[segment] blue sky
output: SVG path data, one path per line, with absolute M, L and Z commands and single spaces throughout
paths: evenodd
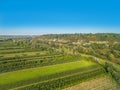
M 88 33 L 105 32 L 109 32 L 120 33 L 120 28 L 119 30 L 120 24 L 120 1 L 118 0 L 0 0 L 0 33 L 3 34 L 30 34 L 59 33 L 77 33 L 75 32 L 82 33 Z

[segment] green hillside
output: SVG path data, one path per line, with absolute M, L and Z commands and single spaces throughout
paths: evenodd
M 120 90 L 120 38 L 120 34 L 106 33 L 99 33 L 95 34 L 53 34 L 37 36 L 23 36 L 25 37 L 19 36 L 0 36 L 1 37 L 0 44 L 0 90 L 10 90 L 8 89 L 15 90 L 59 90 L 63 89 L 68 90 L 77 90 L 76 88 L 84 90 L 92 90 L 93 88 L 96 90 Z M 88 87 L 90 83 L 91 85 L 92 86 Z

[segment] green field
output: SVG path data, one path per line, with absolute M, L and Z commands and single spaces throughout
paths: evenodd
M 62 64 L 55 65 L 42 67 L 38 68 L 34 68 L 22 70 L 11 72 L 0 74 L 0 85 L 3 85 L 13 83 L 20 81 L 31 79 L 32 79 L 44 76 L 58 73 L 63 72 L 68 70 L 72 70 L 74 69 L 87 67 L 93 65 L 95 65 L 95 63 L 86 61 L 84 60 L 80 60 L 82 61 L 73 62 Z
M 7 54 L 0 54 L 4 57 L 8 57 L 7 58 L 18 56 L 25 56 L 23 55 L 28 56 L 33 56 L 37 54 L 37 53 L 44 54 L 48 52 L 42 51 L 44 52 L 40 52 L 36 51 L 38 52 L 27 52 L 19 53 Z

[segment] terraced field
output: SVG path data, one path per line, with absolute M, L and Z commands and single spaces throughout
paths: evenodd
M 97 69 L 99 70 L 101 69 L 100 66 L 99 66 L 94 63 L 89 61 L 90 62 L 83 60 L 79 61 L 73 62 L 62 64 L 54 65 L 42 67 L 28 69 L 16 71 L 6 73 L 0 74 L 0 85 L 1 87 L 6 86 L 4 87 L 9 86 L 11 86 L 9 87 L 16 85 L 14 86 L 18 85 L 22 85 L 23 83 L 23 85 L 28 83 L 29 80 L 29 84 L 31 80 L 31 83 L 38 81 L 39 78 L 39 81 L 43 79 L 43 76 L 45 80 L 46 78 L 49 79 L 52 77 L 58 77 L 60 73 L 61 77 L 63 73 L 64 74 L 68 75 L 65 73 L 70 73 L 74 72 L 79 73 L 77 72 L 82 73 L 84 69 L 85 71 L 86 69 L 86 73 L 88 71 L 92 71 L 92 69 L 96 71 Z M 92 68 L 90 70 L 87 68 L 86 67 Z M 99 67 L 97 68 L 94 67 Z M 17 78 L 18 77 L 20 78 Z
M 16 41 L 20 40 L 20 43 L 15 43 L 11 40 L 0 42 L 0 90 L 54 90 L 58 89 L 59 90 L 63 89 L 68 90 L 107 90 L 111 89 L 112 90 L 119 90 L 119 88 L 117 84 L 116 85 L 117 81 L 119 83 L 120 78 L 119 73 L 120 75 L 120 69 L 119 65 L 114 64 L 105 60 L 100 59 L 91 55 L 80 53 L 79 54 L 73 53 L 73 50 L 68 50 L 68 47 L 64 46 L 64 47 L 58 49 L 59 45 L 56 49 L 53 43 L 53 45 L 49 45 L 45 42 L 46 43 L 40 42 L 39 48 L 34 48 L 34 43 L 32 47 L 30 45 L 22 44 L 28 42 L 25 37 L 23 40 L 19 39 Z M 21 45 L 21 41 L 23 41 L 22 43 Z

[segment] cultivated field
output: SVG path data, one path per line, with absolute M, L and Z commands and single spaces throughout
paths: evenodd
M 93 39 L 92 35 L 81 35 L 74 34 L 76 35 L 47 35 L 31 37 L 19 37 L 12 37 L 2 36 L 1 40 L 0 41 L 0 90 L 55 90 L 59 90 L 63 89 L 68 90 L 120 90 L 119 88 L 120 82 L 120 70 L 119 59 L 120 55 L 119 48 L 119 43 L 111 44 L 110 42 L 108 48 L 108 42 L 106 41 L 87 41 L 90 40 L 97 40 L 95 39 L 97 38 Z M 103 40 L 103 38 L 99 37 L 97 39 L 99 40 Z M 112 40 L 120 41 L 114 37 L 115 39 Z M 78 40 L 81 39 L 83 40 Z
M 46 79 L 47 77 L 48 79 L 52 77 L 52 75 L 55 75 L 56 73 L 56 77 L 59 76 L 60 78 L 59 73 L 60 73 L 62 77 L 62 73 L 67 75 L 67 71 L 69 74 L 71 70 L 71 73 L 75 71 L 75 72 L 79 73 L 77 72 L 83 72 L 83 69 L 89 71 L 90 71 L 93 69 L 88 70 L 90 69 L 88 68 L 93 68 L 94 71 L 94 67 L 98 67 L 99 70 L 100 66 L 99 66 L 94 63 L 90 61 L 80 60 L 82 61 L 71 62 L 62 64 L 47 66 L 35 68 L 27 69 L 16 71 L 4 73 L 0 74 L 0 85 L 1 87 L 5 85 L 9 85 L 8 86 L 12 84 L 12 87 L 15 83 L 15 87 L 18 83 L 18 85 L 22 84 L 22 82 L 25 84 L 24 82 L 26 82 L 26 85 L 28 80 L 30 84 L 30 80 L 33 84 L 34 80 L 36 81 L 38 79 L 40 80 L 44 78 Z

